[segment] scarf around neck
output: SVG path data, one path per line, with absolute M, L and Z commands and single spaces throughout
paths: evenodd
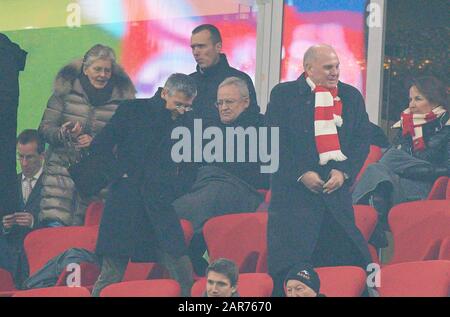
M 329 89 L 321 86 L 315 85 L 313 81 L 305 74 L 306 81 L 315 95 L 315 107 L 314 122 L 316 146 L 319 156 L 319 165 L 326 165 L 330 160 L 339 161 L 343 161 L 348 158 L 342 153 L 340 145 L 339 136 L 337 131 L 337 127 L 341 127 L 343 123 L 342 114 L 342 102 L 338 95 L 338 88 Z
M 426 147 L 426 145 L 423 136 L 423 125 L 433 121 L 445 114 L 446 110 L 442 106 L 438 106 L 428 113 L 424 114 L 412 114 L 409 108 L 408 108 L 402 112 L 401 117 L 400 124 L 402 128 L 402 136 L 411 135 L 413 142 L 413 147 L 415 151 L 423 151 Z
M 113 77 L 110 78 L 107 84 L 104 88 L 100 89 L 95 88 L 90 82 L 88 77 L 82 73 L 78 76 L 82 87 L 84 91 L 88 97 L 90 103 L 95 107 L 105 105 L 111 98 L 113 90 L 114 85 L 113 81 L 114 81 Z

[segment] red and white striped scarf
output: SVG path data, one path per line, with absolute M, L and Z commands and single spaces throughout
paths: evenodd
M 426 146 L 424 141 L 423 136 L 422 126 L 427 123 L 433 121 L 443 115 L 446 111 L 443 107 L 439 106 L 428 113 L 424 114 L 412 114 L 408 108 L 402 112 L 401 117 L 400 124 L 402 128 L 402 136 L 410 135 L 412 137 L 414 150 L 417 151 L 423 151 Z
M 347 158 L 341 151 L 340 143 L 337 128 L 342 126 L 343 122 L 342 115 L 342 102 L 338 95 L 338 88 L 329 89 L 321 86 L 316 86 L 312 80 L 305 73 L 306 81 L 315 95 L 315 115 L 314 120 L 316 148 L 319 154 L 319 165 L 326 165 L 330 160 L 343 161 L 347 159 Z

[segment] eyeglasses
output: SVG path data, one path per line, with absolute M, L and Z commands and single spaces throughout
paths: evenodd
M 238 102 L 242 100 L 244 100 L 248 97 L 242 97 L 244 98 L 236 99 L 228 99 L 218 100 L 215 102 L 215 106 L 218 108 L 223 105 L 228 106 L 226 107 L 230 107 L 232 106 Z
M 179 110 L 183 109 L 186 112 L 192 111 L 193 110 L 192 106 L 188 105 L 185 105 L 180 103 L 176 103 L 175 106 L 176 109 Z

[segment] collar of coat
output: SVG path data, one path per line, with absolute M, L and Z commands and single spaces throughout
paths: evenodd
M 305 75 L 303 72 L 302 75 L 297 78 L 297 82 L 299 90 L 298 90 L 301 95 L 315 94 L 311 91 L 311 88 L 306 81 Z M 341 88 L 342 84 L 339 80 L 338 82 L 338 88 L 341 92 L 343 90 L 339 89 Z
M 426 124 L 426 125 L 437 124 L 439 128 L 440 129 L 441 129 L 445 126 L 450 126 L 450 114 L 448 111 L 442 115 L 436 122 L 432 121 Z M 401 120 L 399 120 L 390 128 L 392 129 L 396 129 L 401 128 Z
M 19 45 L 13 42 L 5 35 L 1 33 L 0 34 L 0 49 L 4 55 L 10 55 L 14 56 L 14 58 L 17 68 L 17 70 L 22 71 L 24 70 L 26 60 L 27 52 L 22 49 L 21 49 Z
M 226 55 L 222 53 L 220 53 L 220 55 L 218 63 L 210 67 L 203 70 L 197 65 L 196 69 L 198 73 L 204 76 L 210 76 L 221 72 L 222 70 L 230 67 Z
M 84 94 L 79 80 L 76 80 L 81 72 L 82 64 L 82 60 L 78 59 L 63 67 L 58 73 L 54 82 L 54 93 L 59 96 L 63 96 L 68 94 L 72 91 L 76 91 L 78 93 Z M 113 70 L 112 76 L 115 78 L 115 87 L 114 87 L 111 99 L 113 100 L 126 99 L 130 99 L 134 98 L 136 91 L 134 86 L 131 80 L 124 70 L 120 65 L 116 64 Z

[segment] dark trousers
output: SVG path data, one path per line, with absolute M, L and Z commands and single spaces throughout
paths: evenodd
M 310 261 L 314 267 L 339 266 L 358 266 L 366 270 L 366 262 L 355 244 L 341 226 L 330 213 L 325 213 L 322 222 L 318 239 Z M 286 268 L 284 271 L 279 273 L 274 279 L 274 287 L 273 296 L 281 297 L 285 296 L 283 282 L 290 268 Z

